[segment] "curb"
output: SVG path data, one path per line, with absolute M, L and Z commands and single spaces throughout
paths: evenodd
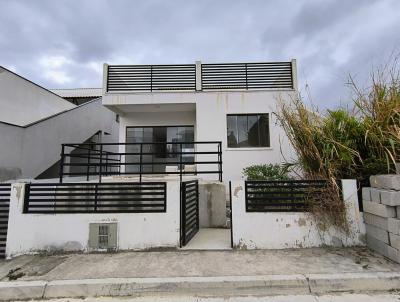
M 71 298 L 109 296 L 139 296 L 155 294 L 195 295 L 208 296 L 239 295 L 271 295 L 304 294 L 320 294 L 324 293 L 353 291 L 357 292 L 368 291 L 387 291 L 400 289 L 400 272 L 378 272 L 376 273 L 358 273 L 287 275 L 238 276 L 202 277 L 145 278 L 118 278 L 71 280 L 0 282 L 0 300 L 18 300 L 60 298 Z

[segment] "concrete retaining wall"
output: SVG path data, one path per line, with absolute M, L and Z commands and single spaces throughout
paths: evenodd
M 320 228 L 310 214 L 302 213 L 271 212 L 267 213 L 246 212 L 245 207 L 245 202 L 244 181 L 240 181 L 232 182 L 232 225 L 234 246 L 241 248 L 254 249 L 279 249 L 288 248 L 315 247 L 327 245 L 330 246 L 352 246 L 365 245 L 365 230 L 362 216 L 360 214 L 358 207 L 357 189 L 355 180 L 342 180 L 343 190 L 343 196 L 347 209 L 347 217 L 350 228 L 350 234 L 347 235 L 333 228 L 326 230 Z
M 9 221 L 7 239 L 6 252 L 7 258 L 23 254 L 40 252 L 69 251 L 88 251 L 89 229 L 89 223 L 118 223 L 117 245 L 119 250 L 142 249 L 165 247 L 179 247 L 179 202 L 180 186 L 179 181 L 167 181 L 167 213 L 137 213 L 115 214 L 22 214 L 25 184 L 21 183 L 13 184 L 11 192 Z
M 379 175 L 370 177 L 371 187 L 366 187 L 362 189 L 362 194 L 365 217 L 367 237 L 367 244 L 369 248 L 399 263 L 400 263 L 400 175 Z

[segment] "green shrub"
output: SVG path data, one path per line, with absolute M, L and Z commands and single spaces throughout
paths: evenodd
M 254 165 L 247 167 L 243 169 L 243 173 L 244 177 L 248 180 L 289 180 L 292 178 L 288 175 L 289 171 L 287 166 L 283 166 L 278 164 L 263 164 L 259 165 Z

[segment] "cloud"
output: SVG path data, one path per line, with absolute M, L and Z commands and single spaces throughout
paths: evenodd
M 354 74 L 361 82 L 365 81 L 372 64 L 377 65 L 384 63 L 388 56 L 399 47 L 400 39 L 398 33 L 400 4 L 399 0 L 329 1 L 310 0 L 252 1 L 210 0 L 198 1 L 192 0 L 150 1 L 64 0 L 12 1 L 0 0 L 0 65 L 14 66 L 16 72 L 48 88 L 79 87 L 100 87 L 102 80 L 102 63 L 119 64 L 140 64 L 189 63 L 199 60 L 206 62 L 229 62 L 289 60 L 295 57 L 298 61 L 300 87 L 303 93 L 307 83 L 310 88 L 313 102 L 325 107 L 348 103 L 351 97 L 345 84 L 349 73 Z

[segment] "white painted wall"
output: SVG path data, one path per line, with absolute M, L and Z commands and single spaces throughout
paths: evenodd
M 11 179 L 16 179 L 22 175 L 21 163 L 22 159 L 22 145 L 23 135 L 24 129 L 16 126 L 2 123 L 0 123 L 0 136 L 1 140 L 0 145 L 0 181 Z
M 75 107 L 76 106 L 53 93 L 0 66 L 0 121 L 22 126 L 29 124 L 52 115 Z
M 97 99 L 67 111 L 26 127 L 20 127 L 0 123 L 0 133 L 2 140 L 0 147 L 0 171 L 10 168 L 21 170 L 21 178 L 34 178 L 44 171 L 60 159 L 61 143 L 79 143 L 83 142 L 100 130 L 112 134 L 104 137 L 113 142 L 118 142 L 118 123 L 116 122 L 115 113 L 101 105 L 101 99 Z M 6 178 L 0 180 L 8 180 Z
M 19 255 L 47 251 L 88 251 L 89 223 L 105 223 L 110 222 L 118 224 L 118 250 L 131 250 L 164 247 L 179 247 L 179 225 L 180 221 L 179 210 L 179 200 L 180 186 L 178 181 L 167 181 L 167 213 L 135 213 L 113 214 L 22 214 L 25 184 L 21 183 L 12 184 L 6 251 L 7 258 Z
M 232 225 L 234 246 L 241 248 L 252 249 L 273 249 L 318 247 L 327 245 L 330 246 L 354 246 L 365 245 L 365 226 L 361 215 L 358 208 L 358 202 L 356 180 L 342 180 L 343 188 L 343 195 L 347 210 L 347 217 L 350 228 L 349 236 L 339 231 L 332 228 L 324 231 L 318 228 L 317 224 L 310 214 L 304 213 L 296 213 L 274 212 L 267 213 L 251 212 L 247 213 L 245 209 L 245 202 L 244 181 L 238 181 L 232 182 Z
M 194 92 L 179 92 L 120 94 L 107 94 L 103 96 L 103 104 L 116 111 L 124 113 L 120 124 L 120 141 L 124 141 L 126 126 L 155 125 L 164 125 L 174 123 L 178 125 L 186 124 L 190 121 L 195 121 L 195 141 L 222 141 L 223 161 L 223 177 L 225 181 L 242 178 L 242 169 L 253 164 L 281 163 L 293 160 L 295 156 L 293 149 L 289 143 L 283 129 L 277 125 L 277 120 L 274 114 L 277 110 L 279 101 L 286 101 L 295 97 L 296 90 L 283 90 L 244 91 Z M 245 148 L 231 149 L 227 147 L 227 134 L 226 115 L 238 113 L 270 113 L 270 136 L 271 146 L 267 148 Z M 143 106 L 165 106 L 173 104 L 185 106 L 189 104 L 195 104 L 195 117 L 190 112 L 179 111 L 172 117 L 169 112 L 163 112 L 161 108 L 159 113 L 145 114 L 134 114 L 135 108 L 143 108 Z M 217 174 L 203 177 L 217 179 Z M 198 151 L 206 151 L 205 146 Z M 202 156 L 202 160 L 208 159 Z

